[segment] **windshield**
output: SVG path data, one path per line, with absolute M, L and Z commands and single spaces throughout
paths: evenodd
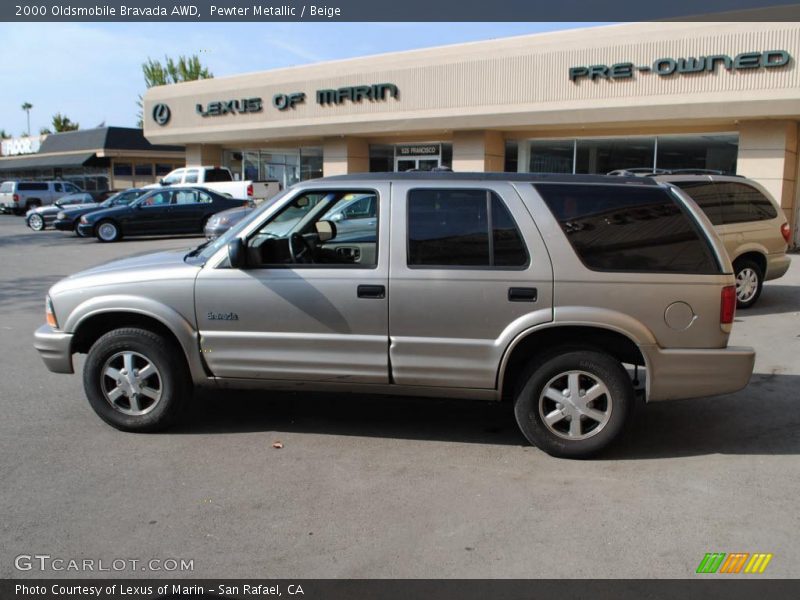
M 293 189 L 289 188 L 282 193 L 258 207 L 216 239 L 205 242 L 187 254 L 185 258 L 190 258 L 198 262 L 204 262 L 212 256 L 221 248 L 227 245 L 229 241 L 235 238 L 253 219 L 257 219 L 260 215 L 271 207 L 281 202 Z
M 129 190 L 120 192 L 111 196 L 100 205 L 105 208 L 111 207 L 113 206 L 128 205 L 140 196 L 144 194 L 144 190 Z

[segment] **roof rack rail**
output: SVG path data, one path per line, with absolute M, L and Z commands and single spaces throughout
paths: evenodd
M 628 169 L 619 169 L 608 172 L 607 175 L 616 176 L 638 176 L 649 177 L 661 175 L 716 175 L 725 176 L 744 177 L 737 174 L 727 172 L 723 170 L 711 169 L 689 168 L 667 169 L 637 168 L 632 168 Z

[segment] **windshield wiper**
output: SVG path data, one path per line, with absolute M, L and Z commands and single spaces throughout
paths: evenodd
M 184 258 L 187 258 L 195 256 L 203 249 L 210 244 L 213 240 L 209 239 L 199 245 L 187 253 Z

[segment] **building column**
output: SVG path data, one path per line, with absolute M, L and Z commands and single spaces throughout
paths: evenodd
M 505 161 L 505 143 L 502 133 L 497 131 L 454 131 L 453 136 L 453 162 L 452 167 L 454 171 L 465 172 L 475 172 L 504 171 Z
M 185 149 L 186 157 L 186 166 L 222 166 L 222 147 L 218 145 L 198 144 L 187 144 Z
M 323 139 L 323 175 L 328 176 L 352 173 L 364 173 L 369 172 L 369 145 L 366 139 L 345 137 Z
M 793 245 L 800 243 L 798 232 L 798 212 L 800 208 L 798 178 L 798 121 L 767 120 L 742 122 L 739 127 L 739 144 L 737 164 L 737 173 L 755 180 L 766 188 L 779 203 L 792 229 L 793 235 Z

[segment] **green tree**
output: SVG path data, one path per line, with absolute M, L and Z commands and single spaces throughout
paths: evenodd
M 5 129 L 0 129 L 0 139 L 8 139 L 12 137 Z
M 146 89 L 157 86 L 209 78 L 213 78 L 213 74 L 206 67 L 202 65 L 197 55 L 187 56 L 179 56 L 177 60 L 165 56 L 165 62 L 161 62 L 148 57 L 147 61 L 142 66 Z M 143 105 L 141 94 L 137 101 L 138 110 L 137 117 L 137 123 L 138 127 L 143 127 Z
M 22 104 L 21 109 L 27 113 L 27 135 L 30 136 L 30 111 L 33 107 L 33 105 L 27 101 Z
M 55 132 L 61 132 L 74 131 L 79 129 L 79 123 L 72 122 L 67 116 L 57 112 L 52 118 L 52 127 Z

